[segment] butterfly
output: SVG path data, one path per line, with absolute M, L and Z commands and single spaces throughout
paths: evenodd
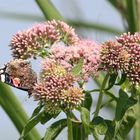
M 20 86 L 20 79 L 19 78 L 15 78 L 11 76 L 11 75 L 6 72 L 7 65 L 3 65 L 5 66 L 2 68 L 0 68 L 0 81 L 7 84 L 11 86 L 19 89 L 24 91 L 28 91 L 30 89 Z

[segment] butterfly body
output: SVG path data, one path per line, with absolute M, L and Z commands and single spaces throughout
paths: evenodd
M 37 84 L 37 75 L 32 69 L 30 62 L 29 62 L 26 60 L 19 59 L 15 59 L 11 61 L 4 66 L 4 68 L 1 68 L 0 71 L 0 81 L 1 81 L 13 87 L 17 88 L 21 90 L 27 91 L 29 96 L 33 95 L 32 94 L 32 91 L 35 84 L 36 82 Z
M 0 69 L 0 81 L 9 85 L 16 88 L 26 91 L 28 91 L 28 89 L 20 86 L 20 84 L 19 79 L 15 78 L 14 78 L 7 73 L 6 70 L 6 65 L 5 67 Z M 17 81 L 18 81 L 18 82 L 17 83 Z

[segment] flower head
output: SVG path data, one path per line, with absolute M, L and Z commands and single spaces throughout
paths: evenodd
M 41 56 L 43 57 L 47 55 L 47 48 L 51 47 L 52 44 L 56 42 L 63 42 L 67 44 L 67 45 L 71 45 L 77 43 L 78 39 L 77 35 L 75 34 L 74 29 L 65 23 L 61 21 L 57 21 L 53 20 L 46 23 L 43 23 L 35 25 L 32 27 L 26 30 L 22 31 L 19 32 L 14 35 L 11 40 L 11 48 L 13 57 L 16 58 L 26 59 L 32 57 Z
M 125 46 L 130 46 L 132 42 L 133 43 L 138 43 L 140 40 L 140 34 L 138 33 L 132 34 L 129 32 L 127 33 L 122 34 L 120 37 L 117 37 L 117 41 L 121 44 Z
M 127 46 L 128 52 L 130 56 L 129 59 L 129 64 L 128 69 L 125 70 L 125 72 L 130 81 L 135 85 L 140 84 L 140 44 L 136 43 L 134 43 L 129 46 Z
M 62 106 L 67 109 L 72 109 L 77 107 L 81 105 L 82 101 L 84 100 L 84 96 L 83 91 L 79 88 L 75 87 L 71 87 L 67 90 L 63 90 L 62 92 L 61 101 L 62 99 L 61 104 Z
M 137 85 L 135 84 L 140 84 L 140 34 L 138 33 L 133 34 L 127 33 L 128 34 L 123 34 L 122 36 L 117 38 L 117 40 L 121 45 L 122 43 L 123 50 L 124 48 L 126 52 L 127 51 L 129 55 L 129 63 L 128 68 L 124 70 L 128 78 L 131 82 L 132 84 Z
M 41 88 L 42 90 L 40 91 L 44 91 L 44 92 L 37 94 L 36 93 L 36 97 L 40 99 L 44 99 L 44 97 L 46 101 L 51 99 L 52 101 L 53 99 L 53 102 L 60 99 L 59 98 L 58 96 L 61 95 L 61 91 L 64 89 L 68 89 L 69 87 L 73 86 L 74 82 L 74 77 L 69 73 L 67 73 L 65 69 L 54 61 L 50 59 L 48 59 L 43 63 L 42 72 L 40 74 L 40 82 L 41 82 L 40 84 L 35 86 L 36 89 L 34 90 L 36 91 Z M 57 95 L 57 99 L 56 97 Z
M 115 71 L 119 70 L 123 68 L 127 68 L 129 64 L 129 55 L 127 51 L 125 51 L 119 43 L 114 41 L 115 42 L 111 41 L 107 41 L 109 42 L 105 42 L 102 46 L 100 58 L 101 58 L 101 68 L 105 70 L 114 71 Z
M 58 21 L 57 23 L 58 23 L 57 27 L 61 35 L 61 39 L 64 40 L 62 41 L 68 45 L 72 45 L 76 44 L 79 40 L 78 35 L 77 37 L 77 33 L 76 35 L 75 32 L 74 28 L 70 27 L 69 25 L 62 21 Z
M 48 58 L 47 61 L 43 63 L 43 66 L 42 71 L 40 75 L 41 79 L 39 84 L 38 82 L 34 87 L 33 92 L 33 94 L 36 100 L 40 100 L 44 102 L 45 102 L 45 106 L 51 108 L 51 105 L 54 113 L 61 109 L 61 110 L 64 109 L 64 104 L 68 103 L 71 98 L 71 101 L 69 105 L 74 108 L 81 104 L 80 100 L 82 100 L 81 92 L 80 89 L 78 90 L 78 88 L 73 89 L 73 93 L 71 88 L 74 88 L 74 84 L 75 80 L 73 76 L 68 72 L 62 66 L 56 62 L 50 59 L 50 63 Z M 68 91 L 67 95 L 69 96 L 66 100 L 66 95 L 64 96 L 65 92 L 66 92 Z M 48 112 L 49 113 L 48 109 L 44 109 Z M 78 91 L 80 92 L 81 94 L 78 94 Z M 67 102 L 63 102 L 65 97 L 65 101 Z M 54 107 L 54 105 L 56 107 L 56 111 Z M 74 94 L 75 92 L 75 96 Z M 77 100 L 77 104 L 76 102 Z M 75 107 L 74 105 L 75 103 Z M 80 97 L 81 96 L 81 99 Z
M 100 61 L 100 56 L 99 54 L 100 50 L 100 46 L 95 43 L 95 42 L 88 40 L 80 40 L 76 45 L 70 46 L 66 46 L 63 44 L 54 44 L 51 49 L 52 56 L 50 56 L 62 65 L 69 71 L 79 62 L 82 57 L 84 60 L 84 62 L 82 70 L 82 77 L 86 82 L 88 78 L 89 78 L 91 74 L 93 74 L 97 73 L 98 68 Z
M 101 67 L 105 70 L 112 70 L 117 71 L 119 70 L 125 73 L 127 77 L 133 85 L 140 84 L 140 43 L 139 45 L 140 39 L 140 34 L 138 33 L 132 34 L 128 33 L 127 35 L 126 33 L 117 38 L 117 40 L 113 42 L 111 41 L 107 42 L 102 45 L 101 54 Z
M 41 76 L 42 78 L 54 75 L 57 77 L 61 77 L 65 75 L 66 75 L 67 71 L 66 73 L 66 69 L 54 60 L 52 59 L 47 58 L 43 61 L 42 66 Z

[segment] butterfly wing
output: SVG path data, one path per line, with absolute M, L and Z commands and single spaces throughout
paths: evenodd
M 5 72 L 5 68 L 1 68 L 0 71 L 0 81 L 9 85 L 16 88 L 24 91 L 28 91 L 30 89 L 23 87 L 21 87 L 19 83 L 18 85 L 16 81 L 18 79 L 13 78 L 7 73 Z

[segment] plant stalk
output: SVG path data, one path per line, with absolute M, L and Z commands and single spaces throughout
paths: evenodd
M 94 117 L 97 117 L 99 113 L 99 111 L 101 107 L 103 95 L 104 91 L 103 91 L 106 85 L 109 75 L 110 74 L 107 74 L 104 79 L 102 84 L 101 87 L 99 95 L 97 104 L 95 112 Z
M 139 133 L 140 127 L 140 96 L 139 96 L 137 105 L 136 106 L 136 114 L 137 118 L 134 128 L 134 140 L 140 140 L 140 131 Z
M 61 16 L 59 12 L 54 6 L 50 0 L 35 0 L 37 4 L 43 13 L 46 19 L 49 20 L 54 20 L 52 19 L 59 20 L 64 20 L 62 16 Z
M 1 106 L 7 114 L 17 129 L 20 134 L 21 134 L 22 131 L 24 127 L 28 120 L 27 114 L 26 113 L 20 103 L 9 88 L 3 83 L 0 83 L 0 104 Z M 34 128 L 27 136 L 24 140 L 39 140 L 41 139 L 39 134 Z
M 67 120 L 68 134 L 68 140 L 73 140 L 73 131 L 72 122 L 70 117 L 70 113 L 67 113 Z

